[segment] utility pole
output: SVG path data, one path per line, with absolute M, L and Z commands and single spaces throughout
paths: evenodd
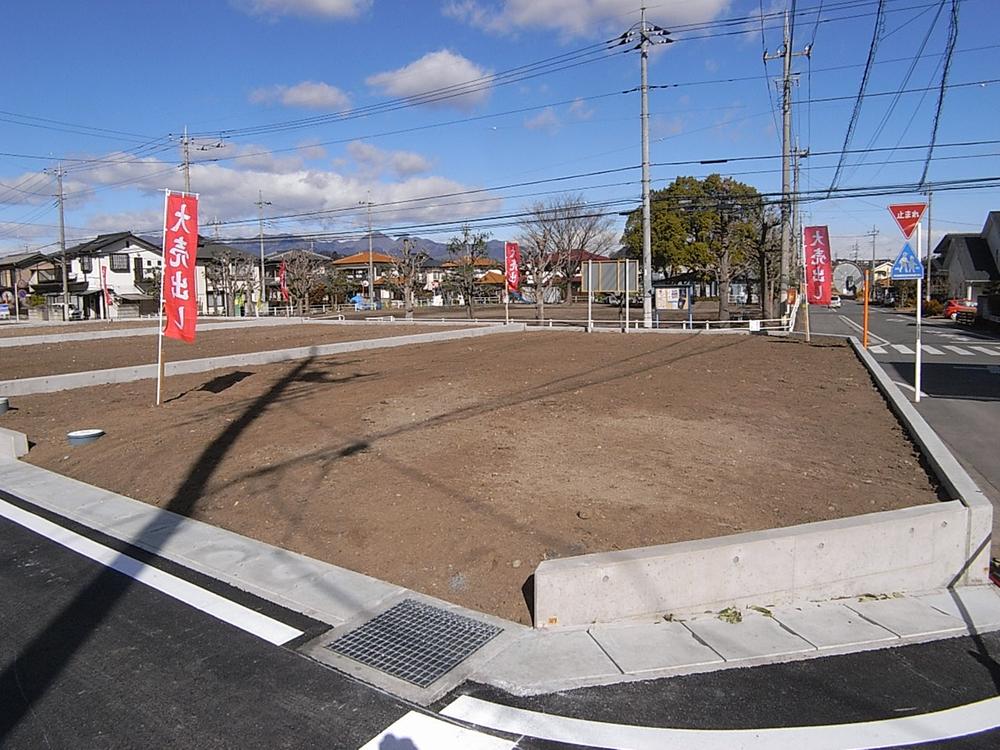
M 853 247 L 853 259 L 856 265 L 859 258 L 859 243 L 855 241 Z
M 67 265 L 65 234 L 64 211 L 64 200 L 63 177 L 64 173 L 61 164 L 57 166 L 56 173 L 58 188 L 59 228 L 59 239 L 61 254 L 61 267 L 63 302 L 63 321 L 69 320 L 68 263 Z
M 926 261 L 925 265 L 927 278 L 925 289 L 925 298 L 928 303 L 931 299 L 931 262 L 933 247 L 931 229 L 931 215 L 933 191 L 928 191 L 927 196 L 927 246 Z
M 781 257 L 779 268 L 779 290 L 783 305 L 787 306 L 787 298 L 791 260 L 791 217 L 790 194 L 791 170 L 791 102 L 793 78 L 791 70 L 792 58 L 796 56 L 810 57 L 811 45 L 806 47 L 800 52 L 794 52 L 789 13 L 786 10 L 784 18 L 784 36 L 781 50 L 771 55 L 764 51 L 764 62 L 782 57 L 783 63 L 782 92 L 782 114 L 783 124 L 782 147 Z
M 182 141 L 182 148 L 183 166 L 185 182 L 185 192 L 189 194 L 191 190 L 190 175 L 190 143 L 187 132 L 187 128 L 185 125 Z
M 364 205 L 367 209 L 369 260 L 368 278 L 369 290 L 369 303 L 374 310 L 374 279 L 373 248 L 372 226 L 371 209 L 374 204 L 370 199 L 370 191 L 369 191 L 367 200 L 359 202 L 359 205 Z
M 264 258 L 264 228 L 263 209 L 265 205 L 271 205 L 271 202 L 262 200 L 262 190 L 259 190 L 259 198 L 256 203 L 259 213 L 259 231 L 260 253 L 260 297 L 259 297 L 255 316 L 259 317 L 261 308 L 263 304 L 266 288 Z
M 878 228 L 873 225 L 873 229 L 868 232 L 864 235 L 871 237 L 872 243 L 871 275 L 871 292 L 874 296 L 874 289 L 875 281 L 874 274 L 876 259 L 876 237 L 878 236 L 879 232 Z
M 794 160 L 794 169 L 792 199 L 793 243 L 794 251 L 794 261 L 791 265 L 794 270 L 793 277 L 804 281 L 804 264 L 799 196 L 800 160 L 809 156 L 809 149 L 800 149 L 796 140 L 796 147 L 793 154 Z
M 640 84 L 641 114 L 642 192 L 642 237 L 643 311 L 645 328 L 653 328 L 653 305 L 651 239 L 650 172 L 649 141 L 648 69 L 648 52 L 651 44 L 668 44 L 674 41 L 668 37 L 669 31 L 652 23 L 647 23 L 645 14 L 646 8 L 642 5 L 640 11 L 640 21 L 622 34 L 612 46 L 619 46 L 633 42 L 638 33 L 639 43 L 632 49 L 640 51 L 641 80 Z M 626 310 L 629 302 L 626 298 Z M 626 276 L 628 271 L 626 260 Z

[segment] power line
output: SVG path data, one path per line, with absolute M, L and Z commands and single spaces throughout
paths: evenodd
M 930 144 L 928 148 L 927 159 L 921 175 L 920 184 L 924 186 L 937 137 L 939 124 L 943 106 L 945 91 L 948 87 L 947 81 L 958 33 L 959 11 L 959 0 L 951 0 L 951 11 L 948 36 L 945 53 L 944 64 L 933 125 Z

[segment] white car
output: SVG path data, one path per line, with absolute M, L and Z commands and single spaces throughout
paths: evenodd
M 842 305 L 841 299 L 839 295 L 832 295 L 829 303 L 828 307 L 832 309 L 835 308 L 840 308 Z

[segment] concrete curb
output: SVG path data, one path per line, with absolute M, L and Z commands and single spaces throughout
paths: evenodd
M 525 330 L 523 323 L 408 335 L 339 343 L 198 359 L 167 363 L 165 370 L 166 375 L 190 374 L 231 367 L 261 365 L 359 351 L 399 347 L 414 344 L 432 343 Z M 0 381 L 0 395 L 15 396 L 54 392 L 97 385 L 132 382 L 157 377 L 157 368 L 155 364 Z
M 28 453 L 28 442 L 26 434 L 5 428 L 0 428 L 0 462 L 15 461 Z
M 959 500 L 968 510 L 966 562 L 962 570 L 957 571 L 953 583 L 972 585 L 988 583 L 993 513 L 992 504 L 944 443 L 856 337 L 852 336 L 848 339 L 856 354 L 873 378 L 895 413 L 919 447 L 939 480 L 951 496 Z
M 83 341 L 157 335 L 159 328 L 155 321 L 150 320 L 152 327 L 137 327 L 107 330 L 78 331 L 56 334 L 41 334 L 5 337 L 0 338 L 0 348 Z M 222 322 L 201 323 L 197 328 L 198 332 L 249 327 L 260 327 L 300 323 L 305 321 L 301 318 L 290 318 L 286 319 L 251 319 L 245 322 L 241 319 L 227 319 Z

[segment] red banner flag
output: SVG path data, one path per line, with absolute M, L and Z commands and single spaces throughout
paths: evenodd
M 195 282 L 195 263 L 198 235 L 198 197 L 193 194 L 167 191 L 164 223 L 163 248 L 164 263 L 161 287 L 165 320 L 163 335 L 188 342 L 194 342 L 197 316 L 197 306 Z
M 112 298 L 107 285 L 107 266 L 101 265 L 101 281 L 106 309 L 110 308 L 112 304 Z
M 809 304 L 830 305 L 832 289 L 832 278 L 831 255 L 828 230 L 827 226 L 812 226 L 804 228 L 804 245 L 806 260 L 806 282 L 807 300 Z
M 279 276 L 278 274 L 281 297 L 286 301 L 290 300 L 290 296 L 287 284 L 286 273 L 286 264 L 284 260 L 282 260 L 279 269 Z
M 519 291 L 521 280 L 520 266 L 521 260 L 521 256 L 518 243 L 514 242 L 505 242 L 505 274 L 508 292 L 515 292 Z
M 919 222 L 927 206 L 927 203 L 914 203 L 910 204 L 892 204 L 888 206 L 889 210 L 905 238 L 910 239 L 914 229 Z

